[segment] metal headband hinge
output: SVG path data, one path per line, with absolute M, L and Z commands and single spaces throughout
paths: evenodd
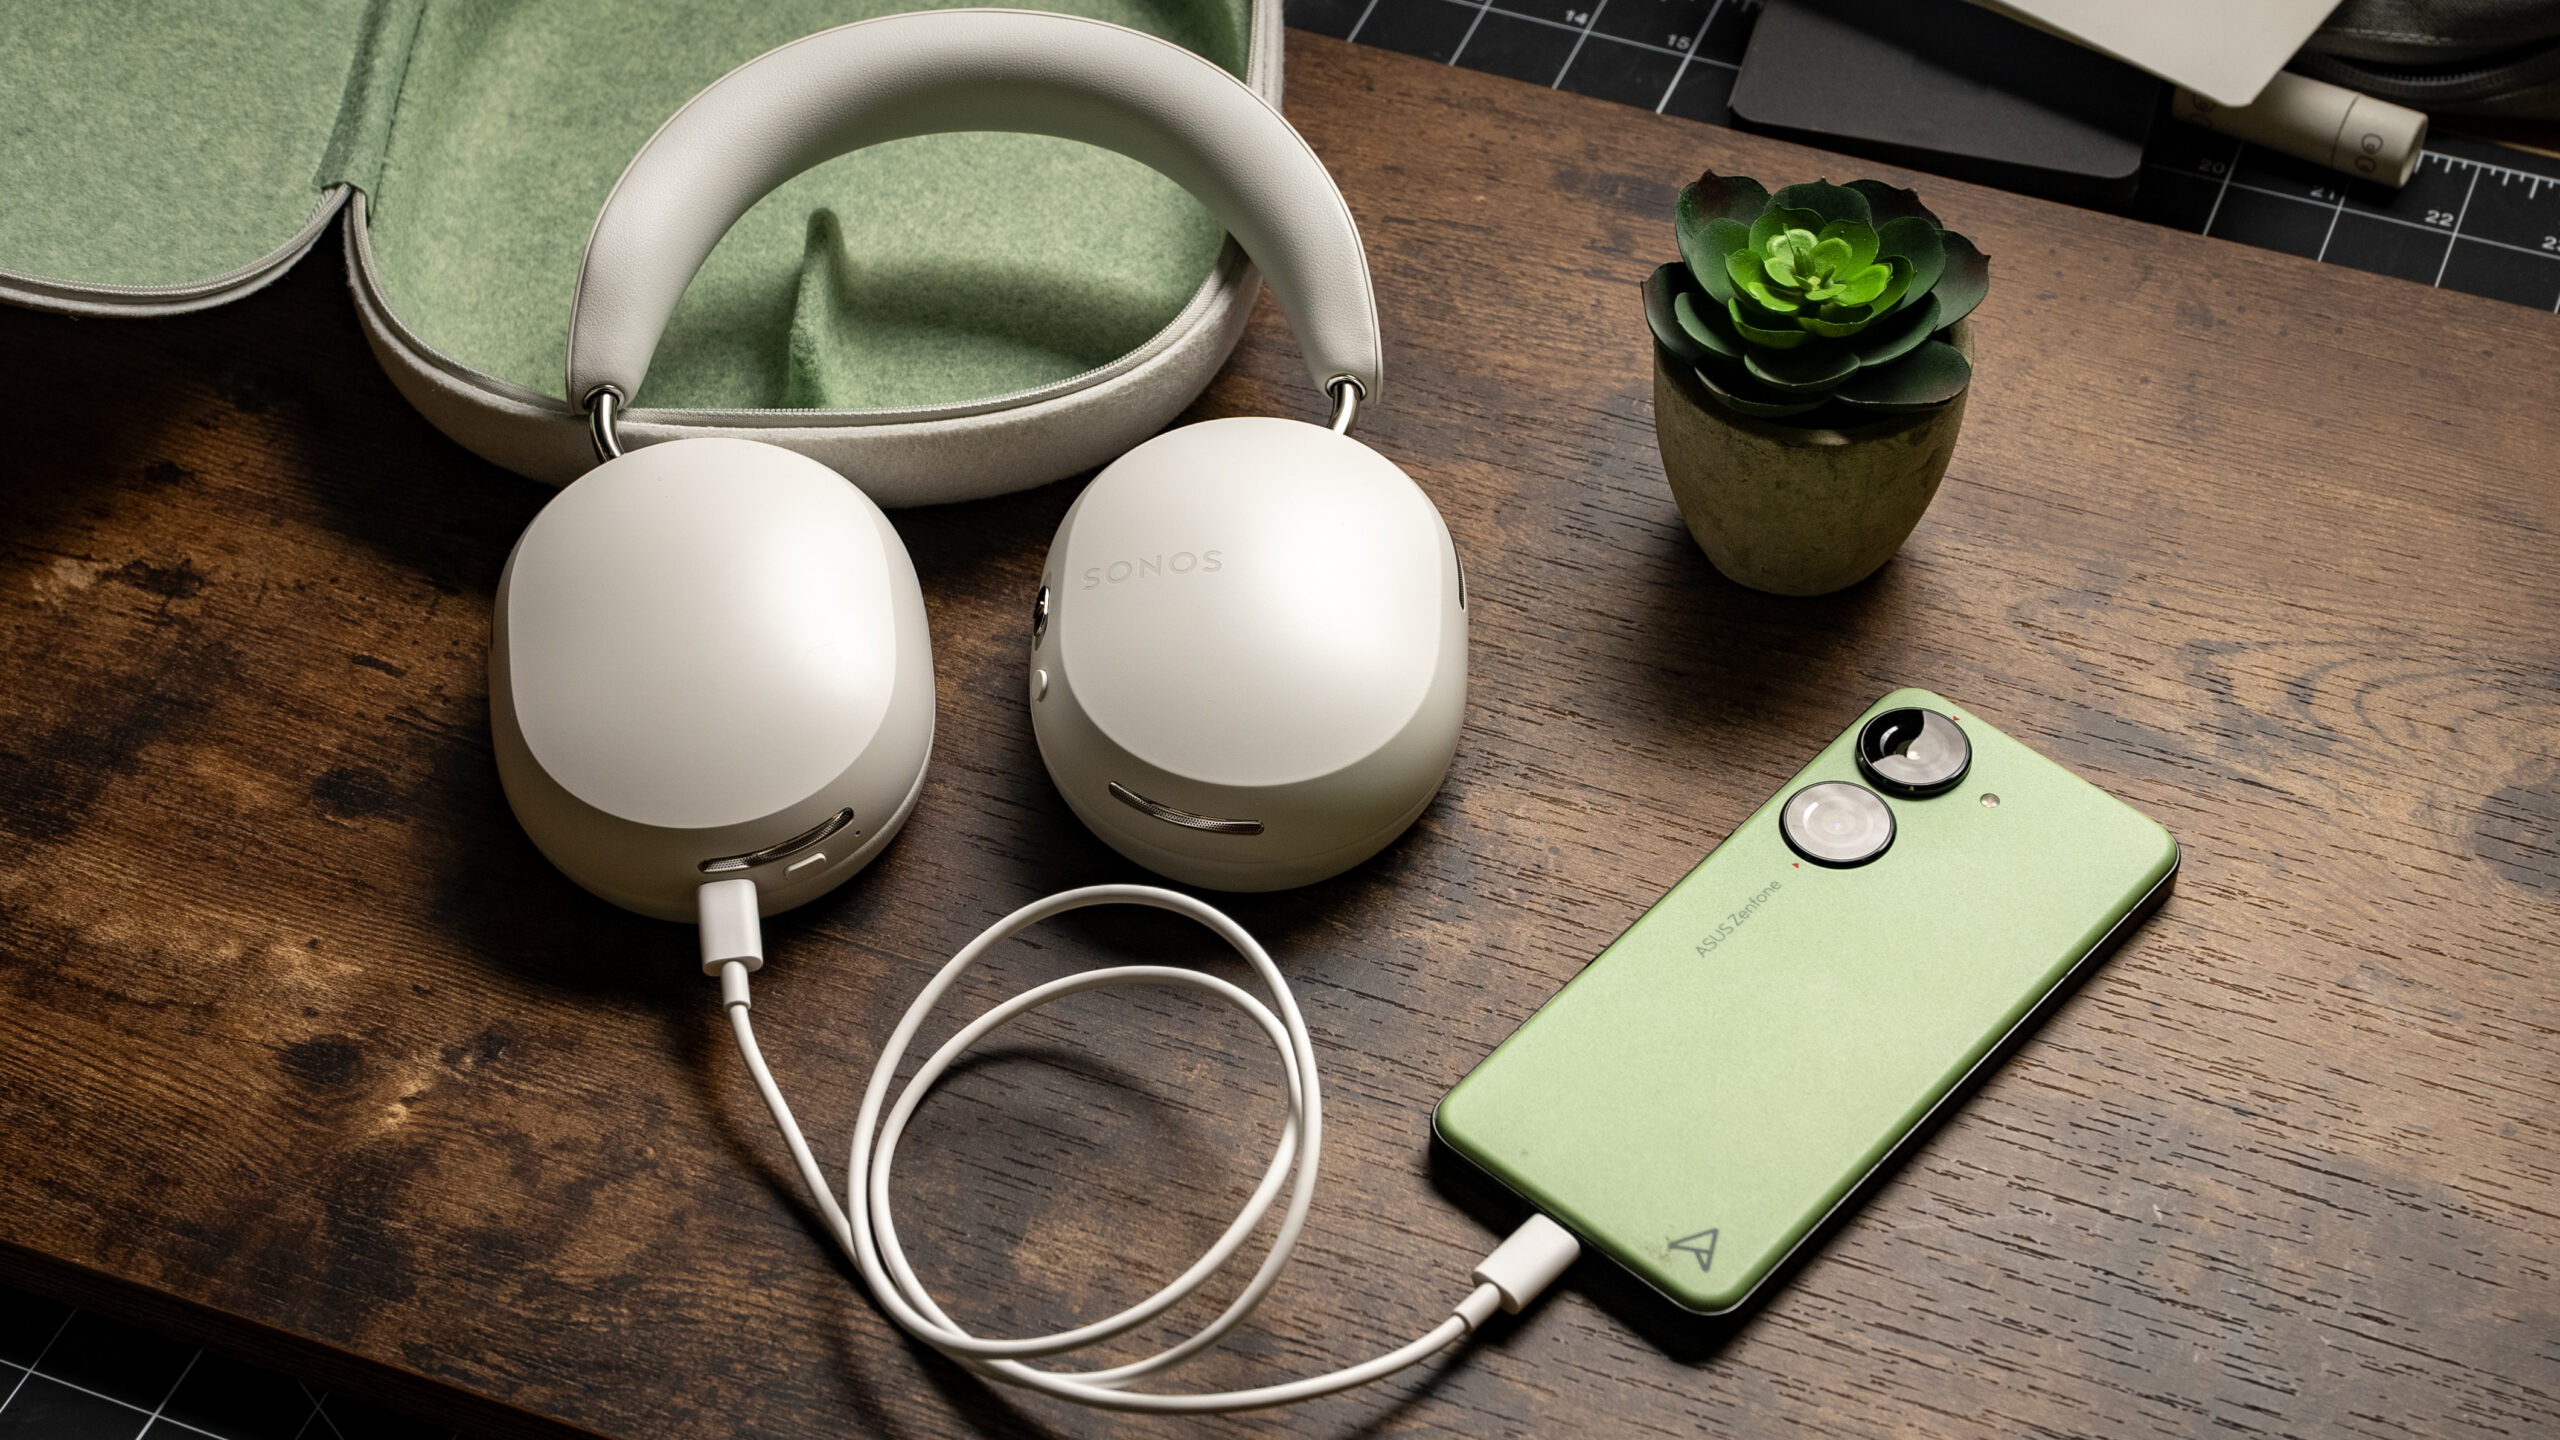
M 1335 376 L 1326 386 L 1332 405 L 1329 428 L 1336 434 L 1348 435 L 1356 418 L 1360 402 L 1366 392 L 1359 381 L 1351 376 Z
M 618 418 L 626 397 L 614 386 L 600 384 L 586 396 L 583 403 L 588 418 L 590 437 L 599 463 L 618 458 L 624 453 L 618 435 Z

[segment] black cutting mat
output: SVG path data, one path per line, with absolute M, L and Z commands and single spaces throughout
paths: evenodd
M 2560 313 L 2560 160 L 2484 142 L 2442 137 L 2429 146 L 2411 183 L 2399 193 L 2169 120 L 2164 115 L 2154 128 L 2139 192 L 2128 212 L 2156 223 Z M 1293 26 L 1446 63 L 1712 123 L 1731 124 L 1727 101 L 1759 8 L 1757 0 L 1440 0 L 1286 0 L 1286 18 Z
M 317 1392 L 282 1376 L 0 1286 L 0 1440 L 457 1440 L 451 1432 L 391 1414 L 346 1396 Z
M 1504 8 L 1473 0 L 1286 0 L 1286 19 L 1293 26 L 1421 57 L 1717 124 L 1729 124 L 1727 101 L 1758 7 L 1725 0 L 1614 0 L 1545 4 L 1516 0 Z
M 2408 186 L 2396 192 L 2175 122 L 2162 122 L 2148 150 L 2143 179 L 2132 213 L 2163 224 L 2424 283 L 2560 312 L 2560 159 L 2464 138 L 2437 138 L 2428 146 Z

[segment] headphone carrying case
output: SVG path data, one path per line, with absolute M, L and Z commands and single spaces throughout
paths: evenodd
M 508 7 L 443 0 L 322 0 L 290 10 L 245 0 L 96 7 L 3 0 L 10 40 L 0 58 L 0 300 L 74 314 L 147 317 L 216 306 L 265 286 L 301 258 L 341 215 L 347 276 L 368 341 L 397 387 L 433 424 L 481 457 L 543 482 L 562 485 L 594 464 L 587 420 L 565 393 L 566 332 L 591 225 L 627 162 L 692 97 L 741 63 L 811 33 L 924 6 L 776 0 L 674 12 L 636 0 Z M 642 385 L 619 417 L 626 444 L 724 435 L 784 445 L 837 469 L 885 506 L 967 501 L 1091 470 L 1162 428 L 1198 396 L 1234 348 L 1261 286 L 1257 272 L 1207 209 L 1172 181 L 1123 155 L 1041 134 L 920 134 L 831 160 L 773 191 L 732 227 L 685 289 Z M 1279 0 L 1060 0 L 1041 9 L 1124 25 L 1204 55 L 1277 109 L 1283 81 Z

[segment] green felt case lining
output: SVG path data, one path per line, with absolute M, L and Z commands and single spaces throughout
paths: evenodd
M 365 9 L 346 0 L 133 4 L 11 0 L 0 13 L 0 200 L 0 270 L 82 285 L 159 288 L 212 279 L 253 264 L 289 241 L 326 197 L 313 172 L 330 139 Z
M 14 0 L 0 69 L 0 272 L 93 287 L 183 286 L 252 266 L 287 244 L 342 182 L 368 194 L 369 242 L 384 296 L 410 332 L 463 366 L 546 395 L 560 396 L 567 319 L 586 233 L 617 175 L 659 124 L 711 80 L 773 46 L 836 25 L 919 7 L 908 0 L 772 0 L 685 9 L 626 0 L 566 4 L 473 0 L 250 0 L 66 5 Z M 880 409 L 965 402 L 1069 379 L 1138 347 L 1174 319 L 1212 270 L 1224 234 L 1210 214 L 1169 182 L 1122 156 L 1046 137 L 973 134 L 903 140 L 829 162 L 770 195 L 735 227 L 685 293 L 637 403 L 663 407 Z M 1045 7 L 1126 24 L 1187 46 L 1242 76 L 1248 60 L 1252 0 L 1057 0 Z

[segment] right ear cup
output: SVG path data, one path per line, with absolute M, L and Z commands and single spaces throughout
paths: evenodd
M 1463 584 L 1451 539 L 1434 505 L 1400 468 L 1356 439 L 1296 420 L 1236 417 L 1180 427 L 1140 446 L 1099 474 L 1064 517 L 1044 569 L 1046 620 L 1034 636 L 1031 710 L 1042 757 L 1068 803 L 1095 833 L 1136 863 L 1183 882 L 1226 890 L 1272 890 L 1313 883 L 1367 859 L 1406 830 L 1436 793 L 1454 753 L 1463 714 L 1467 660 Z

